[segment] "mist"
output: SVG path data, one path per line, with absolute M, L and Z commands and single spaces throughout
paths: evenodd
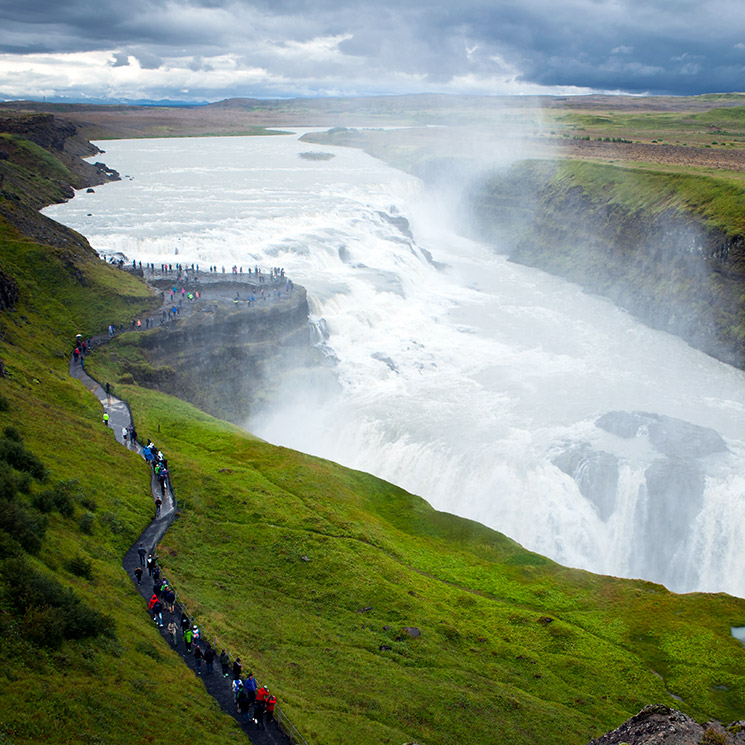
M 745 449 L 742 372 L 689 347 L 679 338 L 647 327 L 607 299 L 584 292 L 579 286 L 506 258 L 511 246 L 474 239 L 463 202 L 474 177 L 530 153 L 530 139 L 499 132 L 489 143 L 469 140 L 447 133 L 433 156 L 409 164 L 411 170 L 430 168 L 426 182 L 353 149 L 324 146 L 335 158 L 321 162 L 297 157 L 310 146 L 288 137 L 106 143 L 108 164 L 137 179 L 107 186 L 46 212 L 82 231 L 97 249 L 157 263 L 178 254 L 185 262 L 279 266 L 309 291 L 314 339 L 327 362 L 321 370 L 289 375 L 276 371 L 278 392 L 271 405 L 250 415 L 245 427 L 265 439 L 374 473 L 426 498 L 436 508 L 475 519 L 564 564 L 617 575 L 645 577 L 678 590 L 718 590 L 745 595 L 745 566 L 739 550 L 745 532 L 735 510 L 745 483 L 737 468 Z M 674 450 L 691 432 L 702 445 L 697 451 Z M 664 515 L 676 516 L 674 530 L 663 530 Z M 460 160 L 456 146 L 469 148 L 475 157 Z M 675 509 L 679 494 L 686 494 L 686 509 Z

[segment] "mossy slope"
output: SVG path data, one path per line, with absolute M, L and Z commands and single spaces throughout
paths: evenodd
M 122 388 L 143 433 L 152 435 L 169 455 L 175 486 L 185 513 L 165 537 L 161 552 L 165 569 L 201 622 L 273 688 L 291 718 L 311 742 L 344 743 L 352 730 L 356 742 L 484 743 L 496 732 L 504 743 L 580 743 L 615 726 L 649 702 L 672 703 L 671 693 L 682 698 L 681 708 L 700 718 L 736 719 L 745 703 L 741 668 L 745 650 L 728 632 L 745 614 L 745 602 L 723 595 L 674 595 L 658 585 L 596 576 L 559 566 L 478 524 L 433 510 L 424 501 L 374 477 L 262 442 L 177 400 L 128 385 Z M 403 630 L 412 626 L 422 631 L 416 639 Z M 112 373 L 105 363 L 93 363 L 105 375 Z

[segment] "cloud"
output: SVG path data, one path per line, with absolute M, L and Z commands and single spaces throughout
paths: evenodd
M 49 0 L 0 0 L 0 95 L 34 98 L 43 95 L 102 96 L 169 98 L 199 97 L 212 100 L 232 96 L 275 96 L 423 92 L 509 93 L 513 92 L 558 93 L 598 90 L 647 91 L 686 94 L 742 88 L 745 24 L 738 0 L 713 0 L 705 5 L 693 0 L 569 0 L 408 0 L 406 4 L 385 0 L 373 4 L 352 0 L 215 0 L 69 0 L 65 3 Z

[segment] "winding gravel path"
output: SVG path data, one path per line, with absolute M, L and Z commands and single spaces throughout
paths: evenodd
M 304 743 L 303 738 L 289 738 L 274 720 L 264 730 L 252 722 L 242 726 L 235 704 L 231 686 L 231 678 L 225 678 L 221 675 L 219 662 L 215 659 L 215 673 L 207 674 L 204 663 L 201 678 L 208 693 L 215 698 L 224 712 L 236 720 L 253 745 L 288 745 L 299 742 Z M 171 491 L 170 477 L 160 516 L 153 519 L 124 556 L 122 564 L 140 595 L 147 601 L 152 594 L 152 583 L 146 571 L 139 586 L 136 582 L 133 571 L 140 563 L 137 550 L 141 542 L 148 552 L 155 554 L 156 547 L 168 528 L 177 516 L 176 501 Z M 107 396 L 104 388 L 87 374 L 82 364 L 70 359 L 69 371 L 71 375 L 82 382 L 100 401 L 105 412 L 109 414 L 109 425 L 112 429 L 118 443 L 141 454 L 143 448 L 137 443 L 132 444 L 122 438 L 122 429 L 132 424 L 131 413 L 126 403 L 113 396 Z M 173 617 L 179 628 L 176 646 L 172 645 L 166 627 L 170 617 L 167 611 L 163 612 L 164 626 L 159 629 L 162 637 L 175 653 L 180 655 L 187 666 L 197 675 L 196 665 L 192 654 L 187 653 L 184 645 L 180 638 L 180 619 L 183 611 L 191 618 L 189 611 L 176 602 Z M 154 500 L 160 493 L 160 486 L 153 472 L 151 478 L 151 490 Z M 221 650 L 215 649 L 218 657 Z M 250 671 L 244 667 L 244 674 Z M 278 710 L 275 715 L 282 716 Z

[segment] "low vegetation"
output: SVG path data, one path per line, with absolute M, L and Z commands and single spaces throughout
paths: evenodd
M 745 601 L 724 595 L 675 595 L 652 583 L 602 577 L 563 568 L 481 525 L 433 510 L 426 502 L 374 477 L 266 443 L 179 400 L 123 382 L 136 379 L 119 361 L 138 364 L 136 346 L 115 357 L 105 348 L 97 350 L 87 365 L 100 379 L 116 381 L 115 392 L 129 401 L 141 437 L 152 437 L 167 454 L 182 513 L 160 546 L 161 563 L 198 621 L 268 684 L 310 743 L 429 743 L 581 743 L 615 726 L 649 702 L 672 702 L 697 718 L 737 719 L 745 706 L 745 650 L 729 630 L 745 623 Z M 76 242 L 54 248 L 31 241 L 0 219 L 0 277 L 15 289 L 0 316 L 0 499 L 4 508 L 0 531 L 0 653 L 0 740 L 16 743 L 141 743 L 153 738 L 172 743 L 246 742 L 234 722 L 219 711 L 196 679 L 164 645 L 121 567 L 121 557 L 153 515 L 147 466 L 119 444 L 101 423 L 99 402 L 66 372 L 74 334 L 92 335 L 152 308 L 153 298 L 138 280 L 101 262 Z

